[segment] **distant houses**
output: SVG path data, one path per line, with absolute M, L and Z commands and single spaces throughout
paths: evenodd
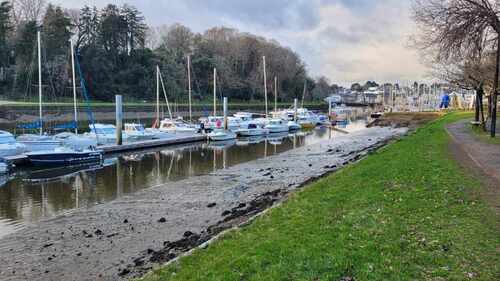
M 331 95 L 325 99 L 326 102 L 330 101 L 330 102 L 338 104 L 358 105 L 371 105 L 382 104 L 384 95 L 384 91 L 379 88 L 381 87 L 371 87 L 366 90 L 357 91 L 348 89 L 342 88 L 338 93 Z

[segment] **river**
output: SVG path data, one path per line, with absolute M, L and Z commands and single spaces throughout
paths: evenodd
M 323 128 L 317 128 L 310 131 L 303 131 L 291 134 L 276 135 L 265 138 L 241 139 L 227 143 L 214 143 L 204 142 L 172 147 L 167 147 L 107 157 L 102 165 L 87 167 L 65 167 L 57 169 L 38 170 L 26 168 L 7 176 L 0 177 L 0 238 L 45 219 L 69 213 L 80 208 L 89 208 L 95 205 L 111 201 L 127 194 L 192 177 L 206 174 L 242 163 L 266 157 L 333 138 L 342 133 Z M 352 132 L 365 129 L 366 120 L 358 120 L 349 124 L 344 130 Z

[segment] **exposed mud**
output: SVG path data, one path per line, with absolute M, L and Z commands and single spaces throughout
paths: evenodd
M 381 117 L 368 124 L 367 127 L 373 127 L 378 126 L 382 127 L 405 128 L 409 128 L 411 131 L 426 124 L 431 121 L 435 120 L 443 115 L 438 112 L 429 112 L 427 113 L 386 113 Z
M 311 146 L 306 146 L 280 154 L 238 165 L 213 173 L 155 187 L 103 204 L 87 209 L 80 209 L 62 216 L 40 222 L 0 240 L 0 277 L 6 280 L 120 280 L 140 276 L 156 265 L 165 263 L 206 242 L 226 229 L 239 225 L 286 198 L 288 194 L 312 181 L 361 158 L 397 136 L 406 133 L 407 129 L 380 128 L 376 127 L 340 137 Z

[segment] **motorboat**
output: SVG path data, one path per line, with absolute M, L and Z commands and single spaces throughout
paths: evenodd
M 89 126 L 91 131 L 87 133 L 86 132 L 85 136 L 96 139 L 98 145 L 106 145 L 115 144 L 117 140 L 116 137 L 116 127 L 111 124 L 105 124 L 98 123 Z M 122 142 L 129 142 L 129 136 L 125 133 L 122 132 Z
M 25 152 L 47 151 L 50 151 L 62 146 L 62 142 L 56 139 L 52 136 L 45 135 L 25 134 L 17 137 L 17 142 L 18 142 L 26 146 Z
M 23 144 L 17 142 L 15 138 L 11 133 L 4 131 L 0 131 L 0 157 L 14 156 L 17 155 L 21 154 L 26 151 L 26 146 Z
M 301 127 L 297 122 L 293 121 L 288 121 L 287 124 L 289 131 L 296 131 L 301 129 Z
M 36 166 L 53 166 L 74 165 L 88 163 L 101 163 L 103 158 L 103 154 L 102 150 L 89 149 L 79 150 L 75 150 L 70 148 L 64 147 L 59 147 L 54 150 L 48 151 L 39 151 L 26 153 L 26 155 L 32 164 Z
M 228 130 L 220 129 L 214 129 L 212 132 L 207 135 L 210 140 L 213 141 L 220 141 L 233 140 L 237 138 L 237 134 Z
M 288 124 L 288 122 L 282 119 L 269 119 L 268 123 L 264 128 L 269 130 L 269 133 L 277 133 L 288 132 L 289 130 L 287 122 Z
M 205 130 L 214 130 L 222 128 L 224 125 L 224 117 L 222 116 L 210 116 L 206 118 L 200 118 L 200 122 L 202 122 Z M 229 131 L 236 131 L 241 128 L 240 127 L 242 122 L 243 122 L 241 118 L 239 117 L 227 117 L 228 127 Z
M 97 147 L 97 143 L 96 139 L 86 136 L 82 135 L 78 135 L 70 132 L 65 132 L 54 135 L 54 139 L 60 141 L 62 144 L 62 146 L 77 150 L 88 149 Z
M 129 141 L 138 141 L 151 140 L 155 138 L 155 134 L 151 132 L 146 131 L 143 125 L 142 124 L 134 123 L 125 123 L 124 128 L 124 132 L 128 135 L 129 139 Z
M 195 126 L 186 123 L 179 119 L 165 119 L 160 122 L 160 126 L 159 129 L 160 131 L 175 134 L 195 134 L 199 131 L 198 130 Z
M 253 120 L 254 119 L 254 115 L 253 113 L 243 112 L 238 112 L 232 115 L 234 116 L 234 117 L 239 119 L 242 122 L 249 122 Z
M 297 120 L 297 124 L 302 128 L 307 129 L 311 129 L 315 127 L 316 125 L 314 121 L 310 118 L 306 116 L 298 116 Z
M 269 129 L 264 128 L 260 125 L 254 122 L 247 122 L 243 124 L 242 124 L 240 128 L 241 129 L 236 130 L 237 135 L 245 137 L 256 136 L 260 136 L 269 134 Z

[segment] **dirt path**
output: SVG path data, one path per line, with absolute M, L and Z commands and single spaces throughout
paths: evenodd
M 470 120 L 464 120 L 459 122 L 448 125 L 447 130 L 452 138 L 450 145 L 450 150 L 455 159 L 465 168 L 481 179 L 487 188 L 481 194 L 487 202 L 495 208 L 497 216 L 500 216 L 500 146 L 495 144 L 486 143 L 473 136 L 467 126 Z

